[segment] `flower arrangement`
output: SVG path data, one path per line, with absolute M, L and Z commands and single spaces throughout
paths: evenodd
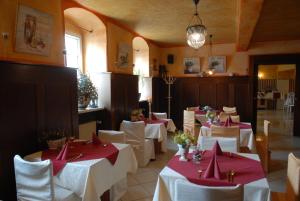
M 174 139 L 174 141 L 175 143 L 180 145 L 184 148 L 189 146 L 190 145 L 195 143 L 195 137 L 188 132 L 185 132 L 179 131 L 175 134 Z
M 207 112 L 208 111 L 212 110 L 213 109 L 209 106 L 204 106 L 202 109 L 202 110 Z
M 142 112 L 144 110 L 140 109 L 134 109 L 133 111 L 132 109 L 131 116 L 131 121 L 139 121 L 144 119 L 145 118 Z
M 96 88 L 89 77 L 81 72 L 80 71 L 78 78 L 78 91 L 79 107 L 82 108 L 86 108 L 89 103 L 91 99 L 97 99 L 98 97 L 97 89 Z
M 209 110 L 208 110 L 206 114 L 206 118 L 211 122 L 215 119 L 216 115 L 216 112 Z
M 52 129 L 54 130 L 44 131 L 43 130 L 41 137 L 40 135 L 39 141 L 41 145 L 47 144 L 49 149 L 56 149 L 63 146 L 64 142 L 65 144 L 66 136 L 65 131 L 62 129 Z

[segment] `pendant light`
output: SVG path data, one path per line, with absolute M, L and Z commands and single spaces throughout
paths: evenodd
M 190 23 L 186 29 L 187 44 L 191 47 L 195 49 L 198 49 L 203 46 L 205 42 L 205 38 L 207 34 L 207 32 L 206 28 L 202 23 L 202 21 L 198 13 L 197 7 L 200 0 L 193 0 L 193 1 L 195 5 L 195 12 Z

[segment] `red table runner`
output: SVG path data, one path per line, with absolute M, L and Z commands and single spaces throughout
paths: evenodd
M 251 125 L 244 123 L 230 123 L 230 126 L 239 126 L 240 129 L 250 129 L 252 128 Z M 206 122 L 201 125 L 209 128 L 210 128 L 212 124 L 213 125 L 220 126 L 224 126 L 225 122 L 222 122 L 222 123 L 218 125 L 219 124 L 213 124 Z
M 42 152 L 42 160 L 50 159 L 52 161 L 53 165 L 53 175 L 55 175 L 65 166 L 67 162 L 74 162 L 88 160 L 104 158 L 108 159 L 112 165 L 114 165 L 118 157 L 119 151 L 113 144 L 107 144 L 106 146 L 100 145 L 95 145 L 91 143 L 90 144 L 78 143 L 70 143 L 69 148 L 68 152 L 69 152 L 67 160 L 56 160 L 57 155 L 59 154 L 59 150 L 47 150 Z M 82 156 L 78 158 L 78 157 L 81 153 L 83 155 Z
M 148 119 L 144 121 L 146 122 L 144 123 L 149 124 L 164 124 L 167 129 L 168 121 L 168 120 L 159 119 L 155 120 Z
M 182 175 L 186 177 L 186 179 L 195 184 L 201 185 L 212 186 L 233 186 L 237 184 L 245 184 L 261 179 L 265 177 L 265 175 L 260 162 L 252 159 L 240 156 L 236 154 L 232 154 L 229 157 L 229 153 L 223 152 L 225 154 L 216 156 L 221 173 L 221 179 L 210 178 L 206 179 L 203 176 L 212 156 L 212 151 L 205 151 L 205 152 L 199 165 L 195 163 L 190 160 L 187 162 L 178 161 L 180 156 L 174 156 L 168 163 L 168 167 L 172 169 Z M 232 170 L 235 172 L 234 180 L 233 183 L 228 182 L 227 177 L 227 173 Z M 201 178 L 199 175 L 198 170 L 202 170 Z M 192 158 L 192 154 L 188 154 L 188 158 L 190 159 Z

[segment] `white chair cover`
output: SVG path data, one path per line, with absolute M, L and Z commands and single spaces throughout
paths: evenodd
M 163 112 L 165 113 L 160 113 L 154 112 L 152 113 L 156 118 L 161 119 L 167 119 L 168 117 L 167 118 L 167 113 Z
M 35 201 L 75 201 L 80 199 L 74 194 L 68 190 L 53 184 L 52 169 L 52 164 L 50 160 L 41 161 L 37 162 L 30 162 L 23 160 L 20 156 L 16 155 L 14 158 L 15 173 L 17 192 L 17 196 L 18 200 Z
M 125 132 L 126 138 L 126 143 L 130 144 L 133 146 L 138 163 L 139 166 L 142 167 L 146 166 L 150 160 L 151 159 L 155 159 L 154 144 L 152 139 L 145 139 L 145 124 L 143 121 L 133 122 L 123 120 L 122 124 L 121 122 L 120 130 Z
M 199 138 L 198 142 L 200 143 L 199 145 L 201 150 L 212 150 L 213 147 L 216 141 L 218 141 L 219 144 L 222 150 L 222 151 L 229 152 L 238 152 L 236 138 L 218 137 L 203 136 L 199 136 Z
M 175 201 L 243 201 L 243 186 L 239 185 L 232 187 L 212 187 L 204 186 L 193 184 L 187 181 L 179 179 L 178 178 L 175 182 Z
M 237 113 L 236 107 L 229 107 L 223 106 L 223 111 L 228 114 Z
M 300 159 L 296 158 L 294 154 L 292 153 L 290 153 L 288 157 L 288 164 L 287 173 L 287 177 L 296 196 L 299 196 L 300 177 Z
M 122 131 L 106 130 L 99 130 L 98 132 L 98 136 L 101 141 L 105 143 L 121 143 L 125 144 L 126 142 L 125 133 Z

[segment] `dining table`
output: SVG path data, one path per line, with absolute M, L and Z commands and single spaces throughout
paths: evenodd
M 192 152 L 188 156 L 189 160 L 187 162 L 179 160 L 178 152 L 159 173 L 154 195 L 153 201 L 173 201 L 175 198 L 176 192 L 176 181 L 181 180 L 198 185 L 211 186 L 211 187 L 234 186 L 238 184 L 242 185 L 244 190 L 243 196 L 245 201 L 270 201 L 271 199 L 269 186 L 260 162 L 259 156 L 256 154 L 232 153 L 224 152 L 222 156 L 216 156 L 218 161 L 219 168 L 221 172 L 222 177 L 218 179 L 214 178 L 206 178 L 203 176 L 206 169 L 209 165 L 212 156 L 211 151 L 207 150 L 203 152 L 202 159 L 197 163 L 192 160 Z M 227 180 L 226 174 L 229 170 L 235 172 L 235 178 L 231 181 Z M 199 174 L 200 169 L 204 172 Z
M 164 120 L 148 120 L 144 122 L 146 123 L 145 130 L 145 138 L 154 139 L 161 143 L 161 151 L 163 152 L 167 152 L 167 127 L 168 121 Z
M 54 183 L 72 191 L 84 201 L 101 201 L 100 196 L 109 189 L 118 190 L 113 188 L 122 182 L 126 181 L 127 173 L 135 173 L 137 170 L 137 161 L 131 145 L 126 144 L 113 143 L 109 145 L 117 149 L 118 153 L 114 159 L 112 165 L 112 158 L 109 157 L 105 158 L 96 158 L 92 156 L 90 147 L 95 145 L 87 145 L 86 149 L 84 144 L 79 151 L 83 152 L 78 155 L 87 158 L 87 160 L 77 160 L 74 157 L 67 161 L 61 169 L 54 176 Z M 41 151 L 25 156 L 25 159 L 29 161 L 42 161 L 46 152 L 50 157 L 52 150 L 47 150 L 45 151 Z M 102 148 L 104 150 L 108 147 L 107 144 L 104 144 Z M 117 200 L 121 197 L 114 197 L 110 200 Z
M 237 123 L 232 123 L 231 127 L 232 126 L 239 126 L 240 128 L 240 146 L 243 147 L 248 147 L 251 151 L 255 150 L 255 145 L 254 136 L 252 128 L 251 123 L 245 122 L 241 122 Z M 211 125 L 214 125 L 211 123 L 207 122 L 201 125 L 198 141 L 198 144 L 200 144 L 201 140 L 201 136 L 207 137 L 211 137 Z M 216 125 L 218 125 L 217 123 Z

